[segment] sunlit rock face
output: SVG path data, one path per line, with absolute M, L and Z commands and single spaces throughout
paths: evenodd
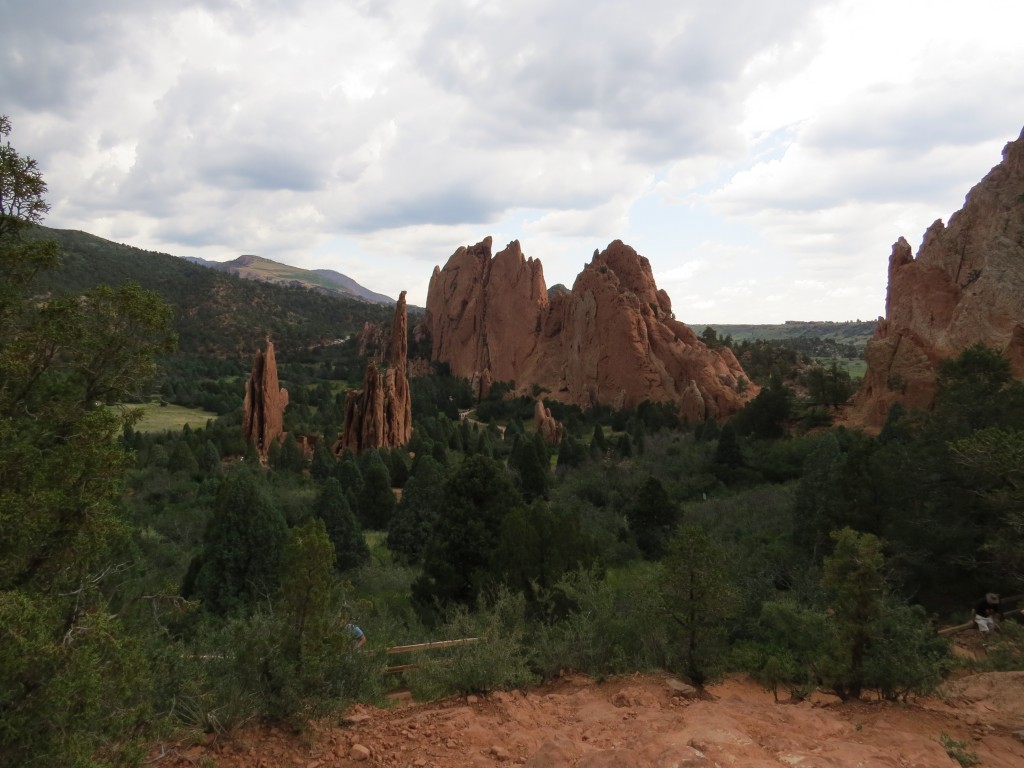
M 712 351 L 685 325 L 675 319 L 668 294 L 657 288 L 649 261 L 620 241 L 613 241 L 603 252 L 597 252 L 577 277 L 571 291 L 548 297 L 540 261 L 525 257 L 517 240 L 492 257 L 489 237 L 475 246 L 459 248 L 431 278 L 423 327 L 431 339 L 433 360 L 448 363 L 453 374 L 476 382 L 514 381 L 516 394 L 544 393 L 544 397 L 588 408 L 599 404 L 631 409 L 645 400 L 676 403 L 686 420 L 723 419 L 738 411 L 759 390 L 750 384 L 731 350 Z
M 875 429 L 883 424 L 891 404 L 899 400 L 907 408 L 929 409 L 934 403 L 938 363 L 955 357 L 968 347 L 980 343 L 1000 351 L 1010 360 L 1015 378 L 1024 378 L 1024 132 L 1003 149 L 1003 159 L 968 193 L 963 207 L 951 217 L 947 227 L 939 219 L 927 229 L 916 257 L 907 241 L 901 237 L 894 245 L 889 261 L 886 311 L 865 351 L 868 368 L 852 409 L 853 420 Z
M 257 351 L 249 378 L 246 382 L 243 406 L 243 438 L 256 447 L 260 460 L 265 462 L 272 441 L 279 439 L 283 433 L 283 415 L 288 402 L 288 393 L 286 389 L 280 388 L 273 342 L 268 339 L 265 351 Z
M 382 374 L 374 362 L 368 363 L 362 390 L 351 390 L 347 393 L 344 412 L 344 431 L 332 449 L 337 456 L 349 449 L 356 454 L 368 448 L 397 447 L 409 443 L 412 433 L 411 398 L 408 375 L 408 327 L 406 294 L 403 290 L 396 305 L 387 354 L 387 367 Z

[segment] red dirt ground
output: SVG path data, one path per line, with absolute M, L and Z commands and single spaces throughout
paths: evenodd
M 600 683 L 575 674 L 532 690 L 454 698 L 428 704 L 400 704 L 390 710 L 358 706 L 339 719 L 319 723 L 299 736 L 271 726 L 257 726 L 202 745 L 161 747 L 150 756 L 152 765 L 168 768 L 343 768 L 354 766 L 385 766 L 389 768 L 468 768 L 523 764 L 529 768 L 668 768 L 729 766 L 822 768 L 842 767 L 957 768 L 958 764 L 939 741 L 942 734 L 958 742 L 986 768 L 1022 768 L 1024 758 L 1024 671 L 967 675 L 945 684 L 939 694 L 903 704 L 873 701 L 842 703 L 828 696 L 801 703 L 778 703 L 751 681 L 737 676 L 710 688 L 705 698 L 685 698 L 669 684 L 669 676 L 653 674 L 617 677 Z

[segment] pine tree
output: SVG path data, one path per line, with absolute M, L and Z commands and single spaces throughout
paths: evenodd
M 207 610 L 222 615 L 238 612 L 250 608 L 259 600 L 268 598 L 276 588 L 278 562 L 288 528 L 283 516 L 264 493 L 254 472 L 243 466 L 230 473 L 218 490 L 211 519 L 204 538 L 201 560 L 196 577 L 195 592 Z
M 362 531 L 348 504 L 346 497 L 339 481 L 330 477 L 325 483 L 314 505 L 314 514 L 323 521 L 328 536 L 334 547 L 338 570 L 346 570 L 366 564 L 370 559 L 370 552 Z
M 18 153 L 6 140 L 12 128 L 6 116 L 0 116 L 0 345 L 0 765 L 4 768 L 112 764 L 128 760 L 134 746 L 132 729 L 147 718 L 142 700 L 150 680 L 139 642 L 128 633 L 108 603 L 111 576 L 117 569 L 114 551 L 125 543 L 127 531 L 118 506 L 123 478 L 132 461 L 119 438 L 136 415 L 128 409 L 102 407 L 136 398 L 155 370 L 154 357 L 173 351 L 170 310 L 157 296 L 129 283 L 117 289 L 101 286 L 82 296 L 45 296 L 33 282 L 38 273 L 55 268 L 60 260 L 56 243 L 28 236 L 47 210 L 45 182 L 35 161 Z
M 728 578 L 724 551 L 716 545 L 706 531 L 696 526 L 681 526 L 669 546 L 668 554 L 663 562 L 662 606 L 676 637 L 677 656 L 671 663 L 690 678 L 694 685 L 701 687 L 721 672 L 727 649 L 727 622 L 739 609 L 737 593 Z

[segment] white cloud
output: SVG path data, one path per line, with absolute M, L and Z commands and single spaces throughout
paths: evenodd
M 71 227 L 173 253 L 221 258 L 252 252 L 298 265 L 339 269 L 373 290 L 394 294 L 406 286 L 414 303 L 423 303 L 430 269 L 460 246 L 493 233 L 497 245 L 519 237 L 527 254 L 542 259 L 548 281 L 570 283 L 593 250 L 620 236 L 651 259 L 656 277 L 678 304 L 713 312 L 719 322 L 869 315 L 882 305 L 888 247 L 901 233 L 915 243 L 933 219 L 950 215 L 1021 127 L 1024 6 L 1013 0 L 996 0 L 969 7 L 949 2 L 739 0 L 717 3 L 673 0 L 486 3 L 467 0 L 330 2 L 326 0 L 190 0 L 176 5 L 147 0 L 42 0 L 8 5 L 0 32 L 0 109 L 13 118 L 15 146 L 39 159 L 51 188 L 52 226 Z M 745 296 L 731 287 L 756 277 Z

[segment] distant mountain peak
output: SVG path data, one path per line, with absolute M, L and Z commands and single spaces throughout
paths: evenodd
M 193 263 L 231 273 L 243 278 L 292 286 L 299 285 L 314 290 L 377 304 L 393 305 L 397 302 L 390 297 L 367 289 L 348 276 L 333 270 L 325 269 L 309 270 L 292 266 L 263 257 L 251 254 L 244 254 L 230 261 L 217 262 L 196 258 L 187 258 Z

